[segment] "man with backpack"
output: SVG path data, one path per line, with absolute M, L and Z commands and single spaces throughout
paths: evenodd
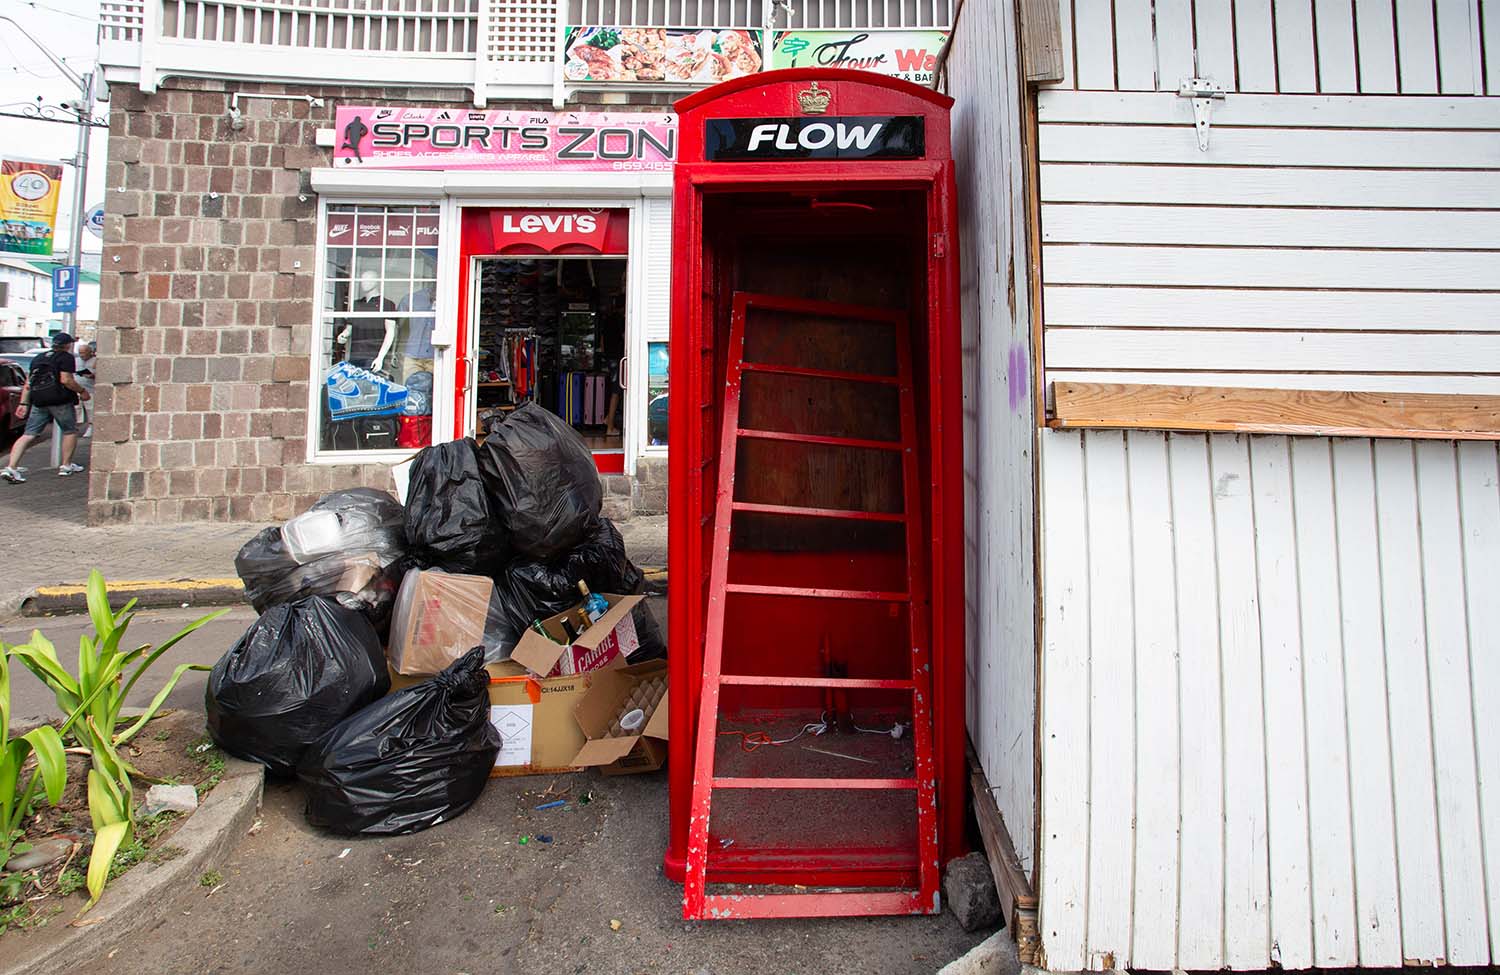
M 90 400 L 90 393 L 74 378 L 77 367 L 72 348 L 75 338 L 66 333 L 58 333 L 52 337 L 52 349 L 32 359 L 27 384 L 21 395 L 18 414 L 26 419 L 25 431 L 12 447 L 8 466 L 0 469 L 0 478 L 12 484 L 25 483 L 26 477 L 19 463 L 25 452 L 47 428 L 50 423 L 55 424 L 61 437 L 61 465 L 57 476 L 71 476 L 85 469 L 71 462 L 78 438 L 75 408 L 79 402 Z

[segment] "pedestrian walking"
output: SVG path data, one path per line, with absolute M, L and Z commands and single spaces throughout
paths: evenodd
M 26 482 L 24 469 L 19 466 L 24 453 L 52 423 L 61 437 L 62 463 L 57 476 L 71 476 L 85 469 L 71 462 L 78 438 L 75 409 L 79 402 L 90 400 L 90 393 L 74 378 L 77 365 L 72 349 L 75 339 L 66 332 L 53 335 L 51 350 L 33 358 L 17 412 L 26 419 L 25 430 L 12 447 L 8 466 L 0 469 L 0 478 L 15 485 Z

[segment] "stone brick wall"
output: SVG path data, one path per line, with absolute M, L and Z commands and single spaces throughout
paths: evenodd
M 122 85 L 112 89 L 95 415 L 88 523 L 168 523 L 187 520 L 278 520 L 289 517 L 329 490 L 361 485 L 391 487 L 385 466 L 306 464 L 307 401 L 313 329 L 316 198 L 310 187 L 310 169 L 330 164 L 331 151 L 315 147 L 316 129 L 331 126 L 338 103 L 470 106 L 468 91 L 231 83 L 202 79 L 170 79 L 152 96 Z M 241 100 L 242 128 L 230 125 L 228 89 L 295 96 L 282 100 Z M 611 93 L 577 110 L 619 110 L 629 101 L 658 102 L 659 98 Z M 311 109 L 302 95 L 322 97 L 324 106 Z

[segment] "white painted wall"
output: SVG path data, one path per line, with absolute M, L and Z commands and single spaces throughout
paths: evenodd
M 1034 725 L 1035 709 L 1034 470 L 1032 357 L 1020 134 L 1014 15 L 1010 4 L 970 3 L 965 9 L 949 59 L 947 91 L 957 99 L 952 115 L 954 151 L 959 182 L 964 350 L 968 722 L 969 732 L 1023 867 L 1029 874 L 1035 869 Z
M 1091 431 L 1043 434 L 1044 665 L 1041 923 L 1048 965 L 1054 969 L 1395 966 L 1411 961 L 1490 965 L 1500 933 L 1500 743 L 1492 708 L 1500 692 L 1500 458 L 1493 443 Z

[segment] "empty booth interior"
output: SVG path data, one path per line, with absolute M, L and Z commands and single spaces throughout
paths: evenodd
M 703 551 L 712 551 L 727 370 L 736 297 L 742 298 L 744 343 L 730 551 L 728 557 L 722 674 L 912 680 L 912 612 L 924 628 L 929 584 L 923 549 L 931 534 L 925 499 L 930 477 L 927 443 L 928 393 L 927 194 L 923 191 L 830 189 L 707 196 L 704 203 L 705 331 L 705 442 Z M 896 886 L 916 883 L 916 791 L 840 787 L 716 789 L 712 800 L 709 881 Z M 913 779 L 912 691 L 739 685 L 726 682 L 721 691 L 715 777 Z M 906 437 L 917 459 L 915 485 L 905 489 L 901 390 L 904 373 L 912 400 Z M 755 592 L 756 586 L 844 592 L 836 598 Z M 908 540 L 918 540 L 914 578 L 908 579 Z

